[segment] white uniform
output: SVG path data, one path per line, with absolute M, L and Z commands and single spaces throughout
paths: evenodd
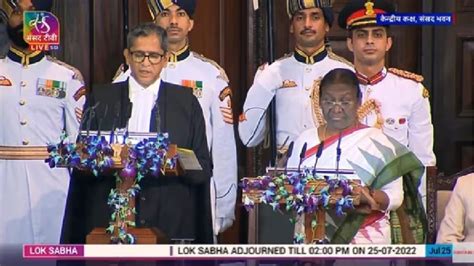
M 235 218 L 234 212 L 235 208 L 237 192 L 237 161 L 236 146 L 233 125 L 233 119 L 231 103 L 231 97 L 232 93 L 228 84 L 228 80 L 224 71 L 217 63 L 194 52 L 190 52 L 187 46 L 180 51 L 180 52 L 173 54 L 168 63 L 166 68 L 162 69 L 161 78 L 164 81 L 181 85 L 192 88 L 194 94 L 197 98 L 202 108 L 206 124 L 206 132 L 207 140 L 212 157 L 213 167 L 213 179 L 215 183 L 216 195 L 214 234 L 221 232 L 230 226 Z M 130 74 L 130 69 L 116 78 L 114 82 L 122 81 L 128 78 Z
M 369 99 L 375 99 L 380 105 L 380 110 L 383 120 L 383 124 L 382 129 L 384 133 L 392 137 L 409 148 L 420 160 L 426 166 L 432 166 L 436 165 L 436 160 L 433 150 L 433 126 L 431 121 L 430 106 L 427 89 L 420 83 L 422 77 L 408 72 L 395 69 L 388 70 L 384 68 L 381 72 L 369 79 L 357 72 L 363 96 L 363 103 Z M 372 112 L 362 122 L 367 125 L 371 126 L 375 124 L 376 120 L 376 115 Z M 419 190 L 424 199 L 426 196 L 426 179 L 424 174 Z
M 353 70 L 351 64 L 346 60 L 323 48 L 313 56 L 307 56 L 302 52 L 297 50 L 292 54 L 285 56 L 268 66 L 260 67 L 255 76 L 254 82 L 247 94 L 239 124 L 239 133 L 243 144 L 249 147 L 253 147 L 261 143 L 265 136 L 267 127 L 265 117 L 270 103 L 275 96 L 276 103 L 276 133 L 277 145 L 281 146 L 287 137 L 289 137 L 287 144 L 294 140 L 305 130 L 316 127 L 317 123 L 313 113 L 311 95 L 314 81 L 320 79 L 329 71 L 336 68 L 344 68 Z
M 457 243 L 459 242 L 474 243 L 474 205 L 473 201 L 474 197 L 472 190 L 474 186 L 474 173 L 462 176 L 457 179 L 456 184 L 450 197 L 447 205 L 445 209 L 445 214 L 443 219 L 441 222 L 437 236 L 436 243 Z
M 19 245 L 25 243 L 45 243 L 54 244 L 59 242 L 69 181 L 69 174 L 67 169 L 51 168 L 40 158 L 26 160 L 24 156 L 42 157 L 37 154 L 45 154 L 46 145 L 59 142 L 62 131 L 66 130 L 70 140 L 75 140 L 78 133 L 79 123 L 85 98 L 85 90 L 82 79 L 78 71 L 62 63 L 39 52 L 26 56 L 16 49 L 11 48 L 6 58 L 0 60 L 0 151 L 2 151 L 0 161 L 0 245 Z M 10 154 L 4 152 L 12 147 L 16 152 L 25 152 L 22 156 L 12 159 L 6 159 Z

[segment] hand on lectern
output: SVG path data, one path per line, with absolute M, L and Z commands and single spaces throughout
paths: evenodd
M 371 191 L 368 187 L 360 187 L 360 205 L 356 206 L 355 211 L 355 212 L 365 214 L 369 214 L 373 211 L 377 210 L 381 210 L 380 205 L 373 197 L 374 193 L 375 192 Z

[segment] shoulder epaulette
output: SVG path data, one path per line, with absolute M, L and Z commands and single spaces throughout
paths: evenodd
M 430 94 L 428 90 L 425 86 L 423 86 L 423 90 L 422 94 L 423 98 L 429 98 Z
M 292 56 L 293 56 L 293 53 L 288 53 L 286 54 L 285 54 L 281 57 L 275 60 L 275 62 L 283 60 Z M 270 63 L 266 62 L 262 64 L 257 68 L 260 70 L 264 70 L 266 66 L 270 65 L 268 64 Z
M 278 61 L 280 61 L 293 56 L 293 52 L 285 54 L 283 56 L 275 60 L 275 62 Z
M 225 81 L 225 82 L 229 83 L 229 80 L 227 74 L 226 74 L 224 69 L 216 62 L 215 61 L 205 57 L 205 56 L 202 55 L 195 52 L 193 52 L 194 57 L 203 61 L 209 63 L 218 69 L 220 73 L 219 77 Z
M 84 79 L 80 71 L 76 68 L 62 61 L 61 61 L 54 57 L 48 55 L 47 57 L 46 55 L 47 60 L 48 60 L 66 68 L 72 71 L 73 71 L 74 75 L 73 74 L 73 79 L 79 80 L 80 82 L 84 84 Z
M 353 67 L 353 64 L 349 61 L 343 57 L 338 55 L 331 51 L 328 51 L 328 57 L 332 59 L 343 63 L 348 65 L 349 66 Z
M 266 62 L 262 64 L 258 67 L 258 70 L 263 71 L 265 68 L 266 67 L 268 66 L 268 62 Z
M 398 76 L 412 80 L 420 83 L 424 80 L 423 76 L 407 71 L 398 69 L 396 68 L 389 68 L 388 71 L 389 72 Z
M 122 63 L 118 68 L 115 74 L 114 75 L 112 80 L 114 81 L 115 80 L 123 73 L 125 72 L 125 65 Z

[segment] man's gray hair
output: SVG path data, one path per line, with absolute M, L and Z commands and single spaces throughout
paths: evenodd
M 136 39 L 140 37 L 146 37 L 150 36 L 154 34 L 155 35 L 159 38 L 161 46 L 161 49 L 166 53 L 168 50 L 168 45 L 167 34 L 165 30 L 161 27 L 151 22 L 147 23 L 140 24 L 132 29 L 128 34 L 127 37 L 127 48 L 130 49 L 133 45 Z

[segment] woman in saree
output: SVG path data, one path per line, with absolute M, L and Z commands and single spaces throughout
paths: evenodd
M 326 238 L 333 244 L 386 244 L 406 242 L 422 243 L 424 240 L 425 216 L 417 190 L 423 170 L 422 164 L 407 148 L 393 139 L 383 134 L 381 130 L 359 123 L 359 116 L 362 96 L 356 75 L 352 71 L 344 69 L 334 69 L 326 74 L 321 81 L 319 88 L 319 106 L 326 123 L 315 129 L 311 129 L 302 133 L 295 142 L 293 155 L 288 162 L 289 167 L 313 168 L 317 159 L 317 168 L 346 170 L 355 174 L 332 175 L 328 178 L 343 178 L 360 180 L 360 204 L 342 215 L 337 215 L 334 210 L 328 209 L 326 217 Z M 398 223 L 398 216 L 393 214 L 398 210 L 402 210 L 404 218 L 408 217 L 409 225 L 417 230 L 408 229 L 408 233 L 401 234 L 400 226 L 392 226 Z M 294 231 L 298 234 L 304 234 L 304 226 L 301 216 Z M 308 148 L 302 159 L 299 152 L 306 142 Z

